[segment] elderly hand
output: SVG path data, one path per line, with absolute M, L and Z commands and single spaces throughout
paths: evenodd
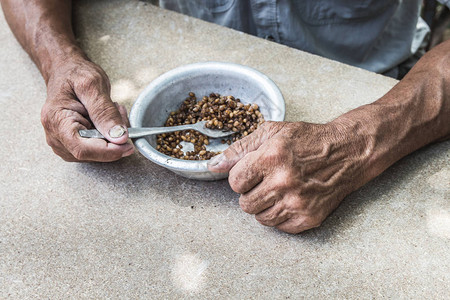
M 240 195 L 240 205 L 245 212 L 253 214 L 260 223 L 267 226 L 273 226 L 285 232 L 296 233 L 318 226 L 339 204 L 346 195 L 368 181 L 364 173 L 365 163 L 370 152 L 369 144 L 363 140 L 363 135 L 347 134 L 338 124 L 332 123 L 322 125 L 299 122 L 294 123 L 280 122 L 266 122 L 248 137 L 234 143 L 221 155 L 214 158 L 209 164 L 209 170 L 216 172 L 229 172 L 229 182 L 232 189 Z
M 132 154 L 134 149 L 131 143 L 127 143 L 128 137 L 127 129 L 128 122 L 127 113 L 124 107 L 112 102 L 110 98 L 110 83 L 108 77 L 100 67 L 81 56 L 74 56 L 57 65 L 56 70 L 49 78 L 47 86 L 47 100 L 42 109 L 41 118 L 46 134 L 47 142 L 52 148 L 55 153 L 67 161 L 97 161 L 104 162 L 113 161 Z M 94 125 L 108 141 L 100 139 L 89 139 L 80 137 L 78 129 L 93 129 Z

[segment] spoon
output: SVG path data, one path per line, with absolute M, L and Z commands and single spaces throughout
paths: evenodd
M 206 121 L 201 121 L 194 124 L 190 124 L 177 126 L 165 127 L 152 127 L 132 128 L 128 128 L 128 133 L 130 138 L 138 138 L 150 135 L 159 134 L 178 131 L 189 130 L 195 130 L 209 137 L 214 138 L 220 138 L 228 136 L 234 133 L 233 131 L 225 131 L 209 129 L 205 127 Z M 105 138 L 98 130 L 94 129 L 88 130 L 79 130 L 80 137 L 91 138 Z

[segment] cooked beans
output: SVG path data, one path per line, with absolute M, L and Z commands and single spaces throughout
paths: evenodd
M 216 93 L 212 93 L 198 101 L 194 93 L 190 91 L 189 95 L 183 102 L 178 110 L 171 112 L 166 121 L 165 126 L 173 126 L 189 124 L 194 124 L 200 121 L 207 121 L 205 126 L 210 129 L 227 130 L 231 130 L 235 133 L 228 138 L 222 140 L 222 143 L 230 144 L 235 141 L 250 134 L 257 129 L 258 125 L 264 123 L 264 118 L 260 111 L 257 104 L 244 104 L 232 96 L 221 96 Z M 157 150 L 171 157 L 188 160 L 207 160 L 221 152 L 207 151 L 206 147 L 210 142 L 208 137 L 193 130 L 189 130 L 157 135 Z M 194 145 L 194 151 L 188 151 L 185 153 L 182 149 L 181 141 L 189 142 Z

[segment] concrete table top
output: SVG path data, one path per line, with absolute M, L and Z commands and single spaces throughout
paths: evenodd
M 46 144 L 40 121 L 40 109 L 46 98 L 45 85 L 37 69 L 13 37 L 2 15 L 0 19 L 0 101 L 2 112 L 0 131 L 0 298 L 46 298 L 50 299 L 73 298 L 145 298 L 217 298 L 240 299 L 359 298 L 448 299 L 450 292 L 450 142 L 431 145 L 404 158 L 380 176 L 346 198 L 337 210 L 319 228 L 297 235 L 290 235 L 263 226 L 239 208 L 238 195 L 231 190 L 227 181 L 201 182 L 182 178 L 150 162 L 138 154 L 114 163 L 66 163 L 54 154 Z M 395 80 L 309 54 L 136 1 L 77 1 L 75 12 L 75 28 L 81 44 L 91 58 L 105 69 L 112 81 L 112 98 L 129 108 L 141 90 L 160 74 L 180 65 L 202 61 L 225 61 L 248 65 L 268 75 L 280 88 L 286 100 L 287 121 L 326 122 L 353 108 L 375 100 L 396 84 Z

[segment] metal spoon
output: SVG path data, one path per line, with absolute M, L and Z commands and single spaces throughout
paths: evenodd
M 205 127 L 206 121 L 201 121 L 194 124 L 182 125 L 178 126 L 166 127 L 154 127 L 132 128 L 128 128 L 128 133 L 130 138 L 138 138 L 143 137 L 149 135 L 159 134 L 178 131 L 189 130 L 195 130 L 209 137 L 214 138 L 220 138 L 228 136 L 234 133 L 233 131 L 224 131 L 209 129 Z M 99 131 L 95 129 L 89 130 L 79 130 L 80 137 L 91 138 L 105 138 Z

